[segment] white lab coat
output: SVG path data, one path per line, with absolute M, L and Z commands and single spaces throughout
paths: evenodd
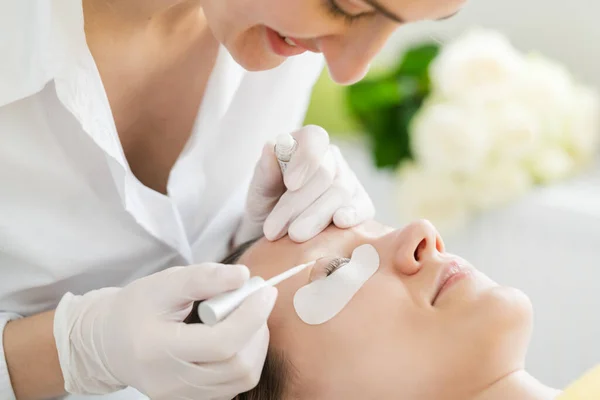
M 20 0 L 0 2 L 0 335 L 7 320 L 54 309 L 64 292 L 83 293 L 101 287 L 125 285 L 133 280 L 171 266 L 218 260 L 224 253 L 242 214 L 247 186 L 263 145 L 280 133 L 292 131 L 301 125 L 312 87 L 324 64 L 321 55 L 309 54 L 292 58 L 279 67 L 265 72 L 247 72 L 236 64 L 225 49 L 221 48 L 188 144 L 173 168 L 168 183 L 168 197 L 143 186 L 131 172 L 124 155 L 100 77 L 85 40 L 81 2 L 70 0 Z M 14 399 L 0 339 L 0 399 Z

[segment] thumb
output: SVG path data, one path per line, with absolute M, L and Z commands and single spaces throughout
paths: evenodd
M 285 186 L 280 168 L 274 152 L 274 144 L 268 144 L 264 146 L 261 157 L 255 168 L 253 176 L 249 186 L 246 204 L 246 211 L 243 217 L 240 227 L 236 233 L 234 240 L 236 245 L 255 237 L 261 235 L 264 222 L 275 206 L 281 196 L 285 191 Z
M 247 201 L 247 212 L 256 219 L 261 219 L 260 223 L 264 221 L 273 208 L 276 202 L 285 191 L 285 187 L 282 174 L 274 151 L 274 145 L 269 143 L 264 146 L 261 157 L 255 168 L 253 177 L 250 184 Z
M 329 149 L 330 142 L 328 133 L 321 127 L 313 125 L 308 125 L 291 134 L 298 143 L 298 148 L 291 159 L 287 168 L 285 176 L 285 183 L 287 188 L 292 191 L 298 190 L 305 185 L 315 174 L 321 165 Z

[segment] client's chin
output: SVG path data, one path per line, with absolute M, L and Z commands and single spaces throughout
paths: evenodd
M 466 366 L 465 370 L 474 375 L 481 374 L 479 381 L 484 384 L 490 384 L 513 372 L 524 368 L 526 353 L 531 337 L 533 325 L 533 308 L 529 297 L 519 290 L 514 288 L 498 286 L 483 292 L 478 300 L 473 306 L 471 320 L 467 322 L 474 331 L 472 337 L 476 339 L 470 345 L 477 349 L 478 356 L 472 365 Z

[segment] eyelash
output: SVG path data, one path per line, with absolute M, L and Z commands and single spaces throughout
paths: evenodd
M 366 14 L 351 15 L 346 12 L 341 8 L 338 5 L 335 0 L 327 0 L 326 2 L 328 10 L 331 15 L 336 18 L 343 18 L 347 24 L 351 24 L 361 18 L 365 16 Z
M 333 260 L 325 267 L 326 276 L 329 276 L 338 269 L 346 264 L 351 260 L 347 258 L 337 258 Z

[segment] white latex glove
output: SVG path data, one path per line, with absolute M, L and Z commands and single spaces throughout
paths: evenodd
M 339 228 L 347 228 L 357 225 L 374 216 L 375 212 L 373 204 L 368 195 L 342 156 L 338 148 L 330 144 L 327 132 L 318 126 L 307 126 L 292 134 L 299 145 L 283 177 L 274 152 L 274 144 L 267 144 L 263 150 L 262 156 L 257 165 L 250 185 L 244 218 L 234 241 L 238 244 L 264 233 L 268 240 L 277 240 L 287 233 L 295 242 L 304 242 L 314 237 L 332 222 Z
M 75 394 L 103 394 L 130 386 L 135 388 L 154 400 L 163 399 L 229 399 L 255 386 L 259 379 L 267 352 L 269 337 L 266 322 L 274 304 L 277 291 L 273 287 L 264 288 L 251 296 L 227 318 L 215 326 L 182 323 L 190 311 L 194 301 L 211 297 L 219 293 L 240 287 L 249 278 L 249 271 L 245 266 L 212 264 L 207 263 L 188 267 L 175 267 L 140 279 L 123 288 L 104 288 L 81 296 L 65 295 L 57 308 L 54 323 L 54 332 L 66 390 Z

